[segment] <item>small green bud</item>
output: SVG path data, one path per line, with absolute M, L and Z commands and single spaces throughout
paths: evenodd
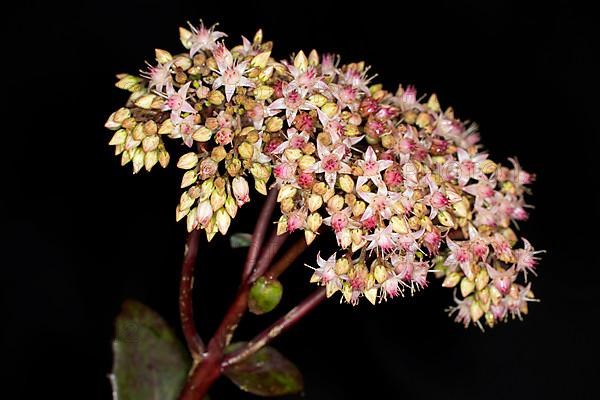
M 250 312 L 251 312 L 257 315 L 263 314 L 271 311 L 278 305 L 281 299 L 283 291 L 283 288 L 281 284 L 278 280 L 269 280 L 264 277 L 259 277 L 253 284 L 250 290 L 248 305 Z

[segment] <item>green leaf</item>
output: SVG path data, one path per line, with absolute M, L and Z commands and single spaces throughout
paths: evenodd
M 113 343 L 114 359 L 112 373 L 110 377 L 113 389 L 113 396 L 115 400 L 146 400 L 151 399 L 176 400 L 185 382 L 190 366 L 190 358 L 182 345 L 176 337 L 173 331 L 158 314 L 141 303 L 128 299 L 122 306 L 122 310 L 116 320 L 116 336 Z
M 260 276 L 253 284 L 250 290 L 248 304 L 249 310 L 253 313 L 257 315 L 263 314 L 272 311 L 279 303 L 281 299 L 283 291 L 282 284 L 277 280 L 270 280 Z
M 230 246 L 233 248 L 242 248 L 249 247 L 252 242 L 252 235 L 248 233 L 236 233 L 230 236 Z
M 273 348 L 266 346 L 247 358 L 227 368 L 223 373 L 241 389 L 250 393 L 261 396 L 278 396 L 297 393 L 303 391 L 303 380 L 302 375 L 298 368 L 290 361 Z M 238 342 L 231 345 L 227 348 L 227 352 L 232 352 L 245 346 L 247 342 Z

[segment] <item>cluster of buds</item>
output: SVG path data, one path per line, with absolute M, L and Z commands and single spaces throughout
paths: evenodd
M 218 232 L 225 235 L 239 208 L 250 200 L 250 181 L 257 192 L 265 195 L 270 188 L 277 188 L 281 215 L 277 223 L 277 233 L 302 231 L 308 244 L 320 233 L 332 230 L 339 248 L 325 260 L 319 254 L 311 281 L 326 286 L 328 297 L 340 290 L 343 300 L 356 305 L 363 296 L 373 304 L 427 287 L 429 274 L 443 278 L 443 287 L 454 288 L 456 305 L 450 310 L 462 324 L 490 325 L 527 312 L 527 302 L 534 300 L 526 274 L 535 272 L 537 253 L 526 239 L 519 239 L 510 224 L 528 218 L 524 196 L 534 176 L 523 171 L 514 159 L 507 165 L 496 164 L 482 153 L 476 126 L 458 120 L 450 107 L 443 111 L 435 94 L 419 98 L 414 87 L 400 87 L 392 93 L 373 83 L 365 62 L 341 65 L 337 55 L 298 52 L 289 60 L 278 61 L 271 57 L 272 42 L 263 42 L 262 32 L 230 49 L 222 40 L 227 35 L 202 24 L 180 29 L 180 39 L 187 52 L 176 55 L 156 49 L 156 63 L 139 76 L 119 75 L 117 86 L 132 92 L 127 105 L 111 115 L 106 126 L 116 131 L 111 141 L 124 164 L 132 161 L 134 172 L 169 162 L 162 138 L 178 139 L 186 150 L 176 165 L 184 171 L 181 187 L 185 189 L 175 212 L 178 220 L 186 218 L 188 230 L 203 229 L 209 240 Z

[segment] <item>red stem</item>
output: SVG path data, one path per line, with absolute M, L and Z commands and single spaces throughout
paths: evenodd
M 260 257 L 253 272 L 249 278 L 248 283 L 252 283 L 264 274 L 272 263 L 274 258 L 285 242 L 289 236 L 287 233 L 280 235 L 277 234 L 276 230 L 274 230 L 269 240 L 263 247 Z
M 252 242 L 249 248 L 245 265 L 244 265 L 242 277 L 242 284 L 249 278 L 257 261 L 269 222 L 275 206 L 278 193 L 278 189 L 272 189 L 269 194 L 261 211 L 252 236 Z
M 183 390 L 180 400 L 196 400 L 201 399 L 205 396 L 213 382 L 220 376 L 221 372 L 220 364 L 224 356 L 224 349 L 230 341 L 233 334 L 241 318 L 247 309 L 248 301 L 248 295 L 251 283 L 250 279 L 257 262 L 264 240 L 267 228 L 276 203 L 278 189 L 272 189 L 268 196 L 258 218 L 242 274 L 242 282 L 234 300 L 209 343 L 204 360 L 194 366 Z M 268 251 L 264 256 L 273 256 Z M 266 248 L 271 248 L 271 244 L 267 244 Z
M 301 254 L 306 250 L 307 246 L 306 242 L 304 238 L 300 238 L 286 251 L 278 261 L 269 268 L 266 274 L 267 279 L 277 279 L 297 258 Z
M 189 350 L 195 360 L 201 359 L 204 349 L 204 345 L 196 329 L 193 314 L 192 293 L 194 278 L 194 273 L 199 244 L 200 233 L 197 229 L 188 234 L 185 250 L 180 283 L 179 296 L 179 306 L 181 323 L 184 336 Z
M 326 298 L 326 292 L 325 288 L 319 288 L 298 305 L 291 310 L 273 324 L 258 335 L 243 348 L 225 356 L 221 365 L 221 369 L 225 369 L 229 366 L 241 361 L 257 351 L 290 327 L 294 325 L 308 313 L 312 310 Z

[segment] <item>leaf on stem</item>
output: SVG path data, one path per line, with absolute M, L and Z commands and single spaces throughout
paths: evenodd
M 252 242 L 252 235 L 249 233 L 236 233 L 230 236 L 230 246 L 233 248 L 242 248 L 249 247 Z
M 116 334 L 113 344 L 114 359 L 112 372 L 110 376 L 114 400 L 145 400 L 149 399 L 176 400 L 185 382 L 190 366 L 190 359 L 182 345 L 176 337 L 173 331 L 157 313 L 141 303 L 128 299 L 122 306 L 122 310 L 116 320 Z
M 302 375 L 298 368 L 290 361 L 273 348 L 266 346 L 239 362 L 228 367 L 223 373 L 241 389 L 250 393 L 261 396 L 278 396 L 297 393 L 303 391 L 303 380 Z M 227 348 L 227 352 L 232 352 L 243 348 L 247 342 L 237 342 L 232 344 Z

